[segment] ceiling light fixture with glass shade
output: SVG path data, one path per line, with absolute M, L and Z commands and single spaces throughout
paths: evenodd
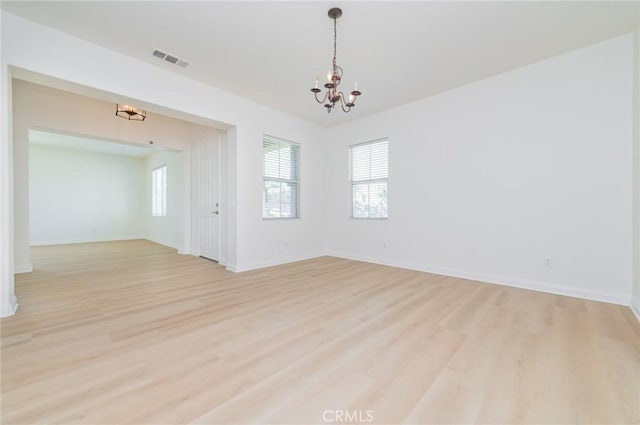
M 315 98 L 318 103 L 323 103 L 329 114 L 339 102 L 341 109 L 345 112 L 349 112 L 355 104 L 357 97 L 361 95 L 356 81 L 354 88 L 346 100 L 344 95 L 338 88 L 342 80 L 343 72 L 342 68 L 336 64 L 337 28 L 337 19 L 342 16 L 342 10 L 339 8 L 332 8 L 328 11 L 328 15 L 334 22 L 334 48 L 332 68 L 327 74 L 327 78 L 328 82 L 323 85 L 328 90 L 322 98 L 317 95 L 322 91 L 319 87 L 319 78 L 316 78 L 315 87 L 310 90 L 314 93 Z
M 123 105 L 117 104 L 116 112 L 116 116 L 129 120 L 140 121 L 144 121 L 146 117 L 146 111 L 129 105 Z

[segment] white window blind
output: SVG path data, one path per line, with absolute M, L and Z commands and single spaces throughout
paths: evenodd
M 167 216 L 167 166 L 164 165 L 152 170 L 152 216 Z
M 351 213 L 353 218 L 388 218 L 388 140 L 384 139 L 350 146 L 351 186 L 352 209 Z
M 263 218 L 299 218 L 299 166 L 300 148 L 298 144 L 264 135 L 263 140 Z

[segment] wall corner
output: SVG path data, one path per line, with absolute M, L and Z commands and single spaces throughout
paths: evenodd
M 632 126 L 632 238 L 632 289 L 631 306 L 638 319 L 640 320 L 640 30 L 636 30 L 633 35 L 633 91 L 632 95 L 633 99 L 632 110 L 633 119 Z

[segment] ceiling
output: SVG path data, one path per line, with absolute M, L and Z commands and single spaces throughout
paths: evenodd
M 52 146 L 62 148 L 73 149 L 105 154 L 123 156 L 133 158 L 145 158 L 150 155 L 153 151 L 159 149 L 144 146 L 119 143 L 91 138 L 38 130 L 29 130 L 29 141 L 31 145 L 48 146 Z
M 639 27 L 639 1 L 571 2 L 538 1 L 530 2 L 485 2 L 325 1 L 245 2 L 196 1 L 114 2 L 82 1 L 59 2 L 1 1 L 2 9 L 182 75 L 324 126 L 332 126 L 428 96 L 631 31 Z M 317 75 L 322 79 L 331 66 L 333 27 L 326 11 L 333 6 L 342 7 L 344 14 L 338 21 L 337 63 L 344 68 L 343 91 L 351 90 L 356 80 L 363 94 L 350 114 L 337 110 L 328 115 L 322 105 L 316 103 L 310 90 Z M 153 49 L 159 49 L 191 63 L 186 69 L 152 57 Z

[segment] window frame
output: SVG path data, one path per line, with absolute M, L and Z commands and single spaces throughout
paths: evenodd
M 167 164 L 163 164 L 157 167 L 156 167 L 151 170 L 151 217 L 168 217 L 168 169 Z M 156 173 L 161 171 L 162 186 L 161 189 L 162 195 L 161 199 L 157 199 L 156 188 Z M 156 208 L 156 203 L 160 201 L 159 212 Z
M 389 208 L 388 204 L 389 198 L 389 150 L 389 141 L 388 137 L 381 138 L 349 145 L 348 153 L 349 159 L 349 218 L 356 220 L 389 220 Z M 354 148 L 355 148 L 367 145 L 371 145 L 382 142 L 386 142 L 387 146 L 387 152 L 386 163 L 387 170 L 386 177 L 363 180 L 354 180 L 353 173 L 354 175 L 353 152 Z M 387 200 L 387 214 L 383 217 L 373 217 L 369 216 L 365 217 L 358 217 L 354 216 L 354 185 L 366 183 L 367 184 L 379 183 L 380 182 L 386 182 Z
M 301 177 L 300 173 L 301 153 L 301 146 L 299 143 L 266 134 L 262 136 L 262 164 L 263 168 L 262 179 L 262 219 L 267 221 L 276 220 L 293 220 L 301 218 Z M 295 195 L 295 215 L 289 216 L 265 216 L 265 182 L 274 182 L 290 184 L 296 186 Z M 265 144 L 266 142 L 276 143 L 288 146 L 293 147 L 296 157 L 292 159 L 290 165 L 294 178 L 290 179 L 270 177 L 266 175 L 266 169 Z M 282 201 L 280 198 L 280 205 L 282 205 Z M 280 158 L 278 162 L 280 166 Z

